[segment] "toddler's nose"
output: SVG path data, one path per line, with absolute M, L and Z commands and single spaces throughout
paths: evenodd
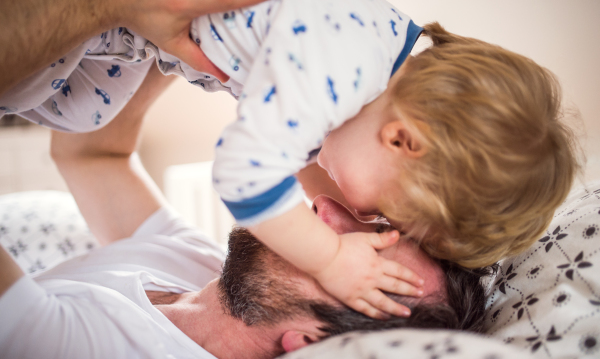
M 316 197 L 313 203 L 312 209 L 320 219 L 324 222 L 338 234 L 342 234 L 354 232 L 374 232 L 376 225 L 367 223 L 363 223 L 357 220 L 348 209 L 336 201 L 329 197 L 321 194 L 320 196 Z

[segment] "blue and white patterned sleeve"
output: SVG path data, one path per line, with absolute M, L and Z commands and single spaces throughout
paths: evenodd
M 213 177 L 215 187 L 239 224 L 247 226 L 278 216 L 293 208 L 303 200 L 303 190 L 293 175 L 305 166 L 310 151 L 320 147 L 324 138 L 330 131 L 358 113 L 362 107 L 374 99 L 385 90 L 393 69 L 398 66 L 408 54 L 421 30 L 406 16 L 384 1 L 346 0 L 325 1 L 319 0 L 268 1 L 269 11 L 267 16 L 264 37 L 255 55 L 240 98 L 237 121 L 225 130 L 217 145 Z M 211 30 L 217 34 L 214 41 L 222 47 L 229 41 L 224 35 L 231 32 L 219 23 L 211 23 Z M 202 48 L 212 60 L 208 44 L 203 44 Z M 243 57 L 234 53 L 232 58 Z M 212 61 L 220 67 L 217 59 Z

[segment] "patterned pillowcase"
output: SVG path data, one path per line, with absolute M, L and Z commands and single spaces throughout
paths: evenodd
M 66 260 L 78 255 L 86 253 L 98 247 L 98 243 L 89 230 L 73 198 L 69 193 L 54 191 L 33 191 L 16 193 L 0 196 L 0 244 L 6 249 L 25 272 L 31 274 L 36 275 Z
M 348 333 L 328 339 L 323 342 L 311 345 L 281 357 L 287 359 L 302 359 L 306 358 L 317 359 L 343 358 L 348 359 L 386 359 L 406 358 L 415 359 L 438 359 L 449 358 L 472 359 L 525 359 L 530 358 L 529 354 L 495 340 L 463 332 L 436 330 L 397 329 L 379 332 L 364 333 L 358 332 Z
M 598 271 L 600 267 L 600 182 L 573 193 L 557 212 L 545 235 L 540 239 L 524 254 L 503 261 L 496 279 L 492 282 L 488 299 L 487 332 L 492 337 L 521 348 L 525 348 L 539 358 L 565 358 L 600 357 L 600 276 Z

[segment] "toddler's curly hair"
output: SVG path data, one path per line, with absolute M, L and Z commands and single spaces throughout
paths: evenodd
M 424 26 L 424 34 L 432 39 L 433 45 L 406 63 L 406 70 L 393 90 L 394 103 L 400 119 L 411 128 L 426 150 L 424 156 L 404 162 L 405 170 L 397 182 L 401 191 L 400 200 L 390 198 L 382 204 L 383 212 L 390 220 L 402 223 L 411 235 L 421 240 L 423 248 L 434 257 L 450 260 L 470 268 L 487 266 L 506 256 L 518 254 L 529 248 L 548 226 L 555 210 L 566 198 L 579 167 L 575 156 L 576 144 L 572 132 L 562 121 L 560 84 L 551 72 L 525 57 L 479 40 L 453 35 L 436 22 Z

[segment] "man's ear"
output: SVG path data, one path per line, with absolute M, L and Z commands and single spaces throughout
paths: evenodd
M 419 139 L 419 136 L 409 128 L 401 121 L 396 120 L 388 123 L 383 126 L 380 132 L 381 139 L 384 146 L 395 153 L 401 154 L 410 158 L 417 158 L 423 156 L 425 153 L 425 148 Z
M 314 342 L 319 341 L 319 338 L 313 334 L 301 331 L 289 330 L 284 333 L 282 337 L 281 342 L 282 346 L 286 353 L 294 351 L 302 348 Z

